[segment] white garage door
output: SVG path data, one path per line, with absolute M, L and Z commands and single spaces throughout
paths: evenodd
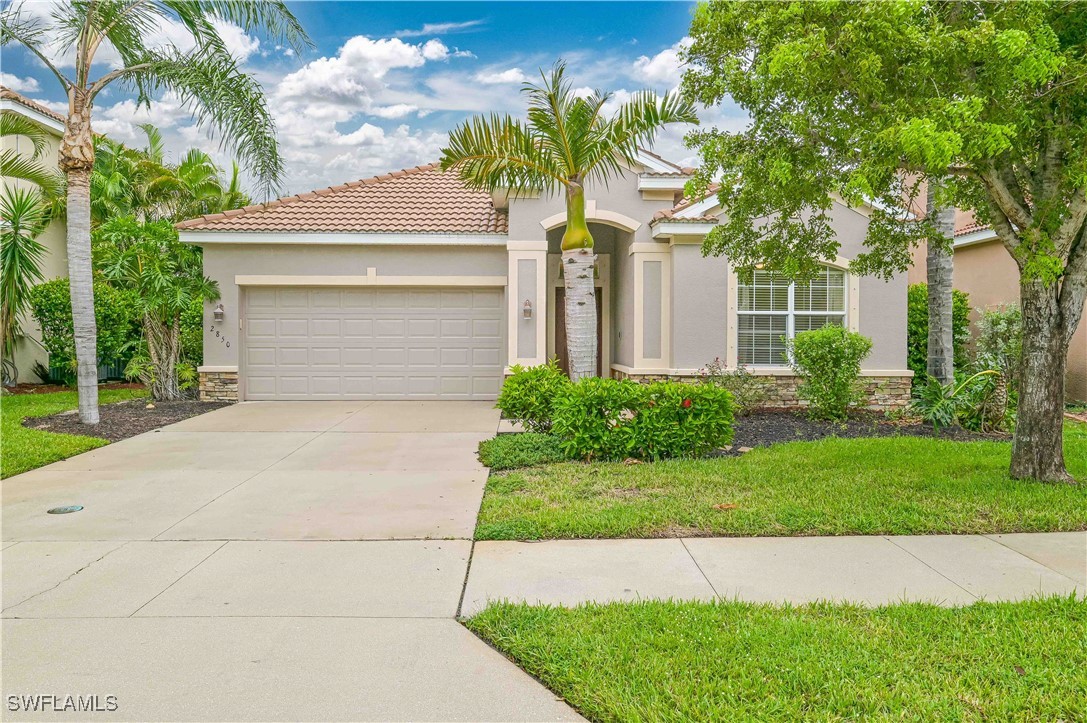
M 284 287 L 248 289 L 246 296 L 243 357 L 244 397 L 251 400 L 352 399 L 495 400 L 502 381 L 503 315 L 503 290 L 496 288 Z

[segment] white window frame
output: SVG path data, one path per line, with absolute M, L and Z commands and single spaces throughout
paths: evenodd
M 841 316 L 844 327 L 851 331 L 858 331 L 859 309 L 859 277 L 848 272 L 849 259 L 839 257 L 832 261 L 824 260 L 821 264 L 844 273 L 844 310 L 840 312 L 829 312 L 795 311 L 795 282 L 788 284 L 788 311 L 740 311 L 738 307 L 739 279 L 733 267 L 729 265 L 728 293 L 726 366 L 734 370 L 739 364 L 739 319 L 740 315 L 757 316 L 786 316 L 786 339 L 795 338 L 795 320 L 797 315 L 808 316 Z M 781 370 L 789 365 L 783 361 L 779 363 L 751 365 L 744 365 L 752 369 Z

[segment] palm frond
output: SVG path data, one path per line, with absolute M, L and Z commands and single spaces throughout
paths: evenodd
M 551 189 L 567 183 L 562 164 L 550 147 L 542 144 L 526 125 L 510 117 L 493 114 L 489 117 L 479 116 L 466 121 L 450 132 L 448 145 L 442 151 L 441 166 L 443 170 L 455 169 L 463 182 L 470 187 L 491 192 L 500 189 L 519 191 Z
M 6 186 L 0 194 L 0 336 L 5 357 L 10 356 L 14 342 L 19 334 L 18 319 L 28 306 L 30 288 L 43 280 L 41 265 L 45 252 L 45 247 L 35 239 L 44 231 L 49 221 L 49 207 L 44 198 L 36 191 Z
M 658 96 L 651 91 L 639 91 L 632 96 L 600 131 L 599 143 L 590 144 L 593 149 L 592 157 L 587 159 L 585 173 L 605 180 L 621 173 L 624 165 L 635 164 L 639 146 L 650 145 L 655 136 L 664 126 L 674 123 L 698 124 L 698 118 L 694 105 L 677 93 L 667 93 L 663 96 Z
M 34 157 L 41 157 L 48 146 L 49 134 L 37 123 L 26 117 L 14 112 L 7 111 L 0 114 L 0 137 L 22 136 L 32 143 L 34 151 Z

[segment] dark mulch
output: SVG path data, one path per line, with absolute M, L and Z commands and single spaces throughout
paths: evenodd
M 718 451 L 717 455 L 738 455 L 740 448 L 764 447 L 777 443 L 796 441 L 812 441 L 830 437 L 851 438 L 901 436 L 935 437 L 957 441 L 969 441 L 982 440 L 999 441 L 1011 439 L 1009 435 L 1002 433 L 977 433 L 957 427 L 945 428 L 936 432 L 931 425 L 911 420 L 891 420 L 882 414 L 874 412 L 855 412 L 844 422 L 831 422 L 811 420 L 803 413 L 784 411 L 761 411 L 738 417 L 735 422 L 735 437 L 730 449 Z
M 82 424 L 75 410 L 45 417 L 27 418 L 23 423 L 26 428 L 46 431 L 103 438 L 115 442 L 227 406 L 229 402 L 206 402 L 187 400 L 153 403 L 153 408 L 147 408 L 151 402 L 145 398 L 100 406 L 100 423 L 92 428 Z
M 22 383 L 11 387 L 3 386 L 3 392 L 20 395 L 25 394 L 40 394 L 76 391 L 76 387 L 57 384 L 40 384 Z M 100 390 L 127 389 L 138 389 L 143 388 L 143 384 L 131 382 L 108 382 L 97 385 Z

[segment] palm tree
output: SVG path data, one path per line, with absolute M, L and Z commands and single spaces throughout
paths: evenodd
M 592 182 L 604 182 L 623 174 L 625 167 L 635 166 L 639 145 L 649 145 L 658 131 L 669 123 L 698 123 L 693 104 L 672 93 L 660 97 L 648 90 L 636 93 L 612 115 L 606 115 L 604 107 L 613 94 L 596 91 L 584 98 L 575 93 L 565 75 L 565 63 L 559 60 L 548 74 L 541 71 L 542 83 L 522 86 L 529 103 L 527 123 L 500 115 L 472 118 L 452 131 L 441 160 L 442 170 L 455 170 L 467 187 L 492 192 L 502 189 L 514 192 L 541 190 L 565 193 L 567 220 L 562 242 L 569 369 L 574 380 L 595 375 L 597 343 L 593 240 L 586 221 L 585 187 Z
M 173 90 L 201 124 L 212 124 L 254 174 L 266 194 L 278 185 L 283 171 L 273 121 L 259 83 L 240 69 L 217 31 L 215 20 L 226 21 L 299 50 L 310 44 L 308 36 L 282 0 L 75 0 L 55 6 L 49 27 L 23 11 L 21 5 L 9 4 L 0 15 L 0 45 L 20 43 L 57 77 L 69 101 L 60 153 L 60 167 L 67 177 L 68 263 L 78 368 L 79 416 L 84 424 L 98 423 L 96 338 L 90 246 L 91 217 L 89 184 L 94 162 L 92 111 L 95 99 L 109 84 L 120 82 L 136 93 L 138 103 L 149 108 L 154 92 Z M 189 52 L 173 47 L 148 47 L 146 38 L 165 21 L 180 24 L 190 36 L 194 46 Z M 114 47 L 121 61 L 93 79 L 96 56 L 103 45 Z M 55 45 L 62 51 L 74 51 L 74 74 L 68 78 L 49 57 Z
M 942 239 L 930 238 L 927 248 L 926 266 L 927 270 L 928 324 L 927 374 L 944 385 L 954 382 L 953 274 L 953 260 L 949 246 L 954 236 L 955 208 L 939 204 L 939 189 L 934 181 L 930 179 L 927 190 L 927 216 Z
M 20 153 L 13 148 L 0 149 L 0 173 L 6 181 L 0 199 L 0 356 L 2 360 L 4 383 L 17 383 L 18 373 L 14 360 L 15 345 L 21 336 L 19 319 L 27 307 L 30 288 L 43 279 L 41 264 L 45 249 L 36 239 L 47 227 L 58 206 L 57 202 L 63 192 L 63 179 L 42 160 L 49 140 L 44 130 L 34 122 L 16 113 L 0 113 L 0 137 L 23 137 L 30 143 L 31 153 Z M 30 187 L 18 187 L 14 182 L 22 182 Z

